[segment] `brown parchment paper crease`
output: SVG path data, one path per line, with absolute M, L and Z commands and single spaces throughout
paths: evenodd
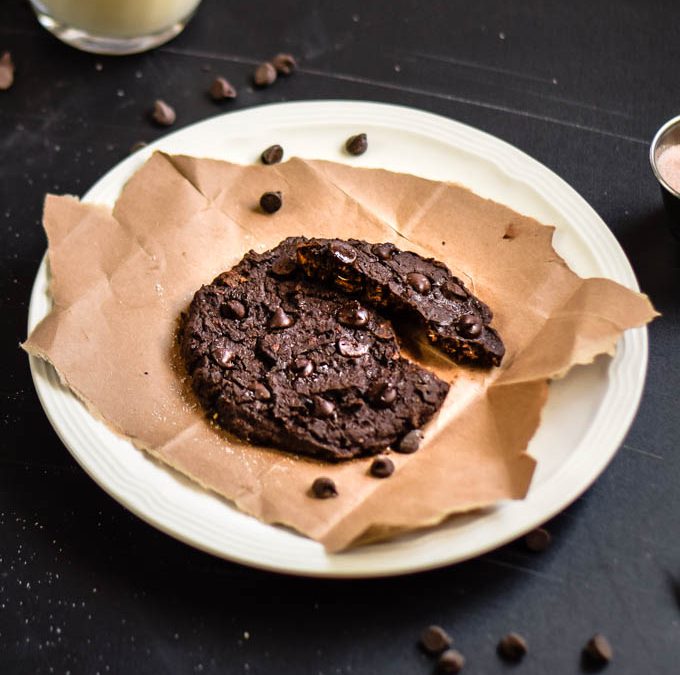
M 331 552 L 437 523 L 449 515 L 526 494 L 536 462 L 524 450 L 537 427 L 550 379 L 565 374 L 572 365 L 590 363 L 598 353 L 612 353 L 622 331 L 647 322 L 656 315 L 647 297 L 605 279 L 581 279 L 569 269 L 551 246 L 553 229 L 457 186 L 381 170 L 359 169 L 335 163 L 294 159 L 276 166 L 243 166 L 220 161 L 157 153 L 128 181 L 112 211 L 65 196 L 47 196 L 44 213 L 54 307 L 23 345 L 28 352 L 48 360 L 92 412 L 139 447 L 265 522 L 284 524 L 320 542 Z M 445 261 L 495 312 L 494 324 L 504 339 L 508 351 L 501 368 L 483 372 L 457 367 L 416 341 L 406 345 L 412 356 L 453 383 L 441 412 L 427 427 L 425 442 L 415 455 L 392 455 L 397 468 L 391 479 L 379 481 L 367 475 L 368 459 L 331 466 L 246 444 L 211 426 L 193 398 L 176 355 L 175 335 L 178 317 L 199 287 L 236 263 L 248 249 L 267 250 L 288 235 L 355 237 L 371 241 L 386 241 Z M 334 500 L 313 500 L 306 494 L 313 479 L 321 474 L 333 476 L 341 494 Z M 285 205 L 275 216 L 263 215 L 256 207 L 264 190 L 282 190 Z

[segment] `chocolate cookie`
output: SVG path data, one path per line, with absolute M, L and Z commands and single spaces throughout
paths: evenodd
M 413 319 L 423 326 L 432 342 L 458 362 L 473 363 L 485 367 L 500 365 L 505 351 L 503 343 L 497 332 L 489 326 L 492 316 L 491 310 L 468 290 L 463 283 L 442 262 L 407 251 L 402 251 L 390 243 L 370 244 L 359 240 L 317 239 L 300 243 L 297 250 L 298 261 L 310 278 L 336 287 L 394 315 Z
M 447 384 L 428 371 L 400 357 L 392 326 L 374 311 L 336 290 L 308 280 L 296 264 L 296 247 L 306 241 L 292 237 L 264 254 L 249 252 L 238 265 L 196 292 L 180 331 L 181 350 L 198 397 L 223 427 L 250 441 L 333 461 L 380 452 L 423 424 L 437 411 L 449 389 Z

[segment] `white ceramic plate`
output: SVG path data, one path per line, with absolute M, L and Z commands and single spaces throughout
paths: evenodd
M 46 414 L 69 451 L 92 478 L 121 504 L 159 529 L 191 545 L 227 559 L 265 569 L 304 575 L 338 577 L 382 576 L 424 570 L 471 558 L 516 538 L 564 509 L 596 479 L 616 452 L 635 414 L 642 392 L 647 360 L 647 332 L 642 328 L 625 332 L 613 359 L 601 357 L 591 366 L 577 368 L 563 380 L 553 383 L 540 426 L 528 449 L 540 462 L 526 500 L 504 503 L 479 514 L 460 517 L 433 529 L 340 554 L 327 555 L 321 545 L 285 529 L 266 525 L 237 511 L 225 501 L 201 489 L 147 457 L 95 420 L 69 390 L 61 386 L 53 368 L 31 357 L 33 379 Z M 600 217 L 572 188 L 550 170 L 506 142 L 455 121 L 413 109 L 381 104 L 345 101 L 282 103 L 222 115 L 177 131 L 123 161 L 100 180 L 83 199 L 113 205 L 123 185 L 154 149 L 247 163 L 255 161 L 262 149 L 275 142 L 283 145 L 287 155 L 326 159 L 411 173 L 429 178 L 461 182 L 479 193 L 557 227 L 554 240 L 556 249 L 579 275 L 609 277 L 637 291 L 636 278 L 622 250 Z M 29 331 L 50 311 L 47 270 L 44 260 L 36 277 L 29 312 Z M 341 150 L 348 135 L 367 131 L 371 148 L 363 157 L 349 159 Z

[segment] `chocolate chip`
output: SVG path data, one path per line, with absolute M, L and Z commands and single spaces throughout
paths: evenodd
M 394 463 L 388 457 L 380 456 L 374 459 L 370 467 L 370 472 L 372 476 L 379 478 L 386 478 L 392 475 L 395 469 Z
M 228 368 L 231 367 L 234 354 L 232 351 L 224 347 L 217 347 L 211 350 L 211 355 L 215 362 L 220 366 L 224 368 Z
M 416 272 L 412 272 L 407 275 L 406 279 L 408 284 L 417 292 L 423 295 L 429 293 L 431 286 L 430 280 L 423 274 Z
M 584 647 L 584 656 L 596 665 L 603 666 L 612 660 L 613 656 L 613 650 L 607 638 L 603 635 L 598 633 L 593 636 Z
M 343 242 L 337 242 L 335 241 L 330 244 L 329 249 L 332 256 L 342 263 L 345 264 L 351 264 L 357 259 L 357 251 L 350 245 Z
M 304 358 L 297 358 L 294 363 L 294 369 L 298 376 L 302 377 L 306 377 L 312 374 L 314 370 L 314 366 L 313 362 L 308 359 Z
M 132 154 L 138 151 L 147 146 L 147 143 L 143 141 L 138 141 L 132 145 L 130 149 L 130 153 Z
M 14 81 L 14 75 L 15 67 L 10 52 L 5 51 L 0 58 L 0 90 L 6 90 L 10 88 Z
M 444 674 L 456 674 L 461 671 L 465 664 L 465 658 L 458 650 L 450 649 L 441 654 L 437 662 L 437 672 Z
M 239 320 L 244 318 L 246 313 L 246 309 L 244 305 L 237 300 L 230 300 L 220 306 L 220 313 L 224 318 L 237 319 Z
M 420 644 L 425 651 L 432 654 L 438 654 L 450 647 L 453 641 L 450 635 L 441 627 L 437 625 L 430 625 L 422 631 L 420 638 Z
M 528 650 L 528 645 L 525 639 L 520 635 L 511 631 L 501 639 L 498 644 L 497 649 L 499 655 L 506 660 L 514 662 L 518 662 L 524 657 Z
M 312 485 L 311 490 L 313 496 L 320 499 L 325 499 L 337 497 L 338 493 L 335 483 L 331 478 L 325 477 L 320 477 L 315 479 Z
M 548 548 L 551 543 L 552 538 L 549 532 L 543 528 L 537 528 L 526 534 L 524 540 L 525 544 L 528 549 L 534 552 L 542 552 Z
M 456 299 L 454 298 L 464 299 L 468 297 L 467 293 L 463 286 L 455 281 L 448 279 L 441 289 L 442 294 L 449 299 Z
M 356 156 L 361 155 L 366 152 L 368 145 L 366 133 L 360 133 L 360 134 L 352 136 L 346 141 L 345 147 L 348 153 Z
M 287 76 L 291 74 L 297 67 L 296 59 L 290 53 L 279 53 L 273 58 L 271 63 L 279 74 Z
M 474 314 L 468 314 L 462 316 L 459 320 L 457 325 L 458 331 L 462 336 L 472 338 L 478 337 L 482 333 L 483 325 L 481 318 Z
M 261 157 L 261 162 L 266 165 L 271 165 L 279 163 L 283 159 L 284 151 L 281 145 L 275 144 L 263 150 Z
M 294 319 L 287 314 L 281 307 L 277 307 L 269 321 L 269 328 L 288 328 L 294 324 Z
M 263 211 L 270 214 L 277 212 L 282 207 L 282 193 L 278 191 L 264 192 L 260 199 L 260 205 Z
M 396 400 L 397 392 L 396 388 L 391 384 L 387 384 L 380 396 L 380 402 L 386 405 L 390 405 Z
M 341 337 L 337 342 L 337 346 L 339 353 L 348 358 L 357 358 L 364 355 L 369 352 L 370 345 L 366 343 L 360 342 L 349 337 Z
M 277 78 L 277 72 L 272 63 L 264 62 L 257 67 L 253 75 L 253 80 L 256 86 L 261 87 L 265 87 L 274 83 Z
M 373 245 L 372 250 L 371 248 L 372 253 L 382 260 L 388 260 L 393 258 L 396 247 L 390 243 L 382 243 Z
M 162 126 L 170 126 L 176 121 L 176 115 L 175 111 L 172 107 L 162 100 L 159 99 L 154 102 L 153 110 L 151 115 L 153 120 L 158 124 Z
M 327 399 L 319 396 L 314 397 L 314 416 L 321 418 L 327 418 L 333 415 L 335 408 L 335 404 Z
M 290 276 L 297 268 L 297 264 L 296 260 L 283 254 L 272 263 L 271 271 L 277 276 L 284 277 Z
M 343 305 L 338 311 L 337 318 L 340 323 L 349 327 L 360 328 L 364 326 L 368 323 L 369 317 L 368 311 L 355 300 Z
M 229 81 L 222 77 L 217 77 L 212 83 L 209 90 L 209 94 L 214 101 L 222 101 L 228 99 L 233 99 L 237 97 L 237 92 L 236 90 Z
M 372 398 L 375 404 L 379 407 L 385 408 L 390 406 L 396 399 L 397 395 L 397 391 L 394 385 L 388 382 L 382 382 L 377 384 L 377 385 L 372 393 L 373 394 Z
M 423 438 L 422 432 L 416 429 L 409 432 L 403 437 L 398 445 L 395 449 L 399 452 L 405 454 L 411 454 L 417 451 Z

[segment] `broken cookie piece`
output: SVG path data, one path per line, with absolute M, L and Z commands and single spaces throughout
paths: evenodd
M 397 317 L 415 320 L 423 327 L 431 341 L 457 362 L 487 367 L 500 365 L 506 349 L 499 335 L 491 326 L 492 313 L 489 307 L 471 293 L 460 279 L 454 276 L 445 264 L 431 258 L 425 258 L 411 251 L 403 251 L 390 243 L 370 244 L 361 240 L 313 239 L 299 245 L 297 249 L 298 262 L 310 279 L 333 286 Z

